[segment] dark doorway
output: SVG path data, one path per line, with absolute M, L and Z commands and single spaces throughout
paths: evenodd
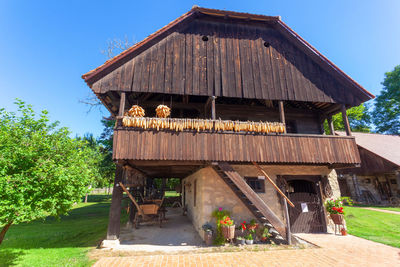
M 285 179 L 287 181 L 286 190 L 288 196 L 295 206 L 294 208 L 289 207 L 289 216 L 291 227 L 291 231 L 294 233 L 311 233 L 326 232 L 326 226 L 323 217 L 323 209 L 318 182 L 320 181 L 320 177 L 312 176 L 308 177 L 302 176 L 286 176 Z
M 341 196 L 347 197 L 351 197 L 350 191 L 348 187 L 347 180 L 342 178 L 339 178 L 338 181 L 341 194 Z

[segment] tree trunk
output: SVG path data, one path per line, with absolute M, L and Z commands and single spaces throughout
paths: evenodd
M 87 203 L 88 195 L 88 193 L 86 193 L 84 203 Z
M 12 225 L 12 222 L 10 222 L 4 226 L 0 234 L 0 246 L 2 242 L 6 234 L 6 233 L 11 225 Z

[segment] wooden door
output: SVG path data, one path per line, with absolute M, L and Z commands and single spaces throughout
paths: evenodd
M 288 186 L 288 196 L 295 206 L 294 208 L 289 208 L 289 216 L 291 227 L 291 231 L 294 233 L 317 233 L 326 231 L 326 226 L 324 225 L 322 205 L 321 203 L 320 194 L 315 182 L 306 180 L 291 180 L 287 182 Z
M 348 186 L 347 181 L 346 179 L 338 179 L 339 186 L 341 194 L 341 196 L 347 197 L 351 197 L 350 191 Z

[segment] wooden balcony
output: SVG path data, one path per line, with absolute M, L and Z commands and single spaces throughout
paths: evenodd
M 225 161 L 235 163 L 247 163 L 252 161 L 269 164 L 317 164 L 345 166 L 353 166 L 360 163 L 360 159 L 354 137 L 322 135 L 280 134 L 268 134 L 225 132 L 172 131 L 168 130 L 141 129 L 123 126 L 119 123 L 114 132 L 114 144 L 113 159 L 118 160 L 138 160 L 193 161 Z

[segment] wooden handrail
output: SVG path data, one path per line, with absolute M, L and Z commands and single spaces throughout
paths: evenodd
M 141 214 L 142 216 L 143 212 L 140 207 L 137 203 L 136 201 L 126 188 L 120 181 L 119 184 L 123 190 L 128 196 L 134 204 L 136 207 L 140 215 Z
M 295 207 L 295 206 L 290 200 L 279 188 L 268 175 L 256 162 L 252 162 L 264 175 L 273 186 L 280 194 L 281 196 L 285 198 L 290 205 L 290 206 Z

